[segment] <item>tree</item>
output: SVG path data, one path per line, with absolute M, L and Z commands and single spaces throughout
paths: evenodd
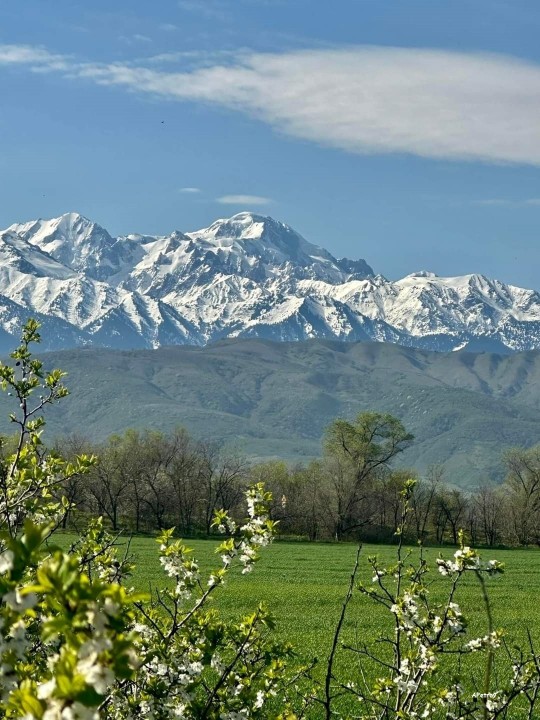
M 500 488 L 484 485 L 475 493 L 472 511 L 475 515 L 483 541 L 486 545 L 493 546 L 497 544 L 502 538 L 502 520 L 504 516 L 508 514 L 508 509 L 506 499 Z
M 247 476 L 248 464 L 244 456 L 234 452 L 224 452 L 217 443 L 199 443 L 199 478 L 200 502 L 202 513 L 202 525 L 206 534 L 210 534 L 213 518 L 217 509 L 222 508 L 230 512 L 238 504 L 245 486 L 245 480 Z
M 122 436 L 114 435 L 109 440 L 106 447 L 102 449 L 100 458 L 93 470 L 87 484 L 89 496 L 94 504 L 98 514 L 107 516 L 114 531 L 119 530 L 120 517 L 128 502 L 130 485 L 132 474 L 130 470 L 130 465 L 127 461 Z
M 510 500 L 509 504 L 511 511 L 511 531 L 517 541 L 523 545 L 534 543 L 540 544 L 540 444 L 529 449 L 515 448 L 508 451 L 503 458 L 507 471 L 505 486 Z
M 325 448 L 328 454 L 342 457 L 350 461 L 354 468 L 357 483 L 373 475 L 379 467 L 387 467 L 394 457 L 408 448 L 415 437 L 406 431 L 400 420 L 389 414 L 383 414 L 375 412 L 363 412 L 358 415 L 354 422 L 338 418 L 326 429 Z
M 413 519 L 416 536 L 417 541 L 425 541 L 429 532 L 428 528 L 434 503 L 439 492 L 444 475 L 443 467 L 439 465 L 432 465 L 427 470 L 425 478 L 417 482 L 415 486 L 410 500 L 411 512 Z
M 73 474 L 66 478 L 61 485 L 55 492 L 55 496 L 59 501 L 63 496 L 68 500 L 68 506 L 62 521 L 62 528 L 66 530 L 73 514 L 77 510 L 83 510 L 88 500 L 87 473 Z M 85 455 L 91 455 L 93 450 L 92 445 L 88 439 L 83 435 L 76 433 L 71 434 L 56 441 L 52 451 L 62 458 L 75 462 L 78 457 Z
M 437 496 L 438 515 L 442 522 L 442 530 L 439 535 L 438 539 L 441 543 L 444 538 L 444 528 L 449 525 L 452 543 L 457 545 L 458 543 L 460 529 L 462 528 L 466 518 L 467 502 L 465 495 L 459 490 L 455 488 L 451 489 L 444 488 L 440 490 Z
M 347 717 L 410 720 L 421 717 L 436 720 L 490 720 L 522 717 L 537 718 L 540 685 L 539 658 L 530 640 L 530 649 L 513 648 L 502 640 L 503 631 L 494 627 L 487 587 L 488 579 L 503 572 L 502 565 L 495 560 L 483 561 L 476 551 L 465 545 L 461 534 L 459 547 L 451 559 L 437 558 L 436 566 L 448 588 L 442 592 L 439 587 L 434 597 L 429 564 L 421 548 L 418 553 L 404 548 L 403 541 L 415 480 L 404 483 L 400 519 L 396 532 L 398 538 L 397 561 L 389 567 L 382 564 L 377 556 L 368 557 L 371 580 L 357 583 L 356 577 L 359 566 L 360 546 L 337 624 L 323 682 L 316 697 L 326 720 Z M 377 608 L 378 628 L 376 640 L 369 642 L 358 632 L 353 643 L 340 642 L 341 631 L 355 587 Z M 461 593 L 458 587 L 469 579 L 477 581 L 477 601 L 483 603 L 487 626 L 483 635 L 470 637 L 465 611 L 458 602 Z M 346 681 L 336 667 L 351 668 Z M 474 654 L 467 663 L 463 661 Z
M 10 413 L 10 419 L 16 429 L 15 436 L 3 445 L 3 451 L 0 455 L 0 521 L 2 532 L 14 538 L 20 534 L 27 516 L 38 513 L 38 509 L 46 508 L 49 517 L 54 516 L 56 523 L 61 523 L 69 507 L 68 501 L 57 497 L 58 491 L 80 473 L 88 471 L 92 463 L 88 457 L 82 456 L 73 463 L 66 463 L 54 453 L 47 453 L 41 441 L 41 434 L 45 423 L 42 414 L 44 408 L 55 403 L 69 394 L 62 381 L 65 374 L 57 369 L 45 373 L 42 361 L 33 357 L 30 350 L 31 343 L 39 341 L 39 323 L 30 319 L 24 327 L 20 345 L 10 356 L 15 362 L 14 366 L 0 363 L 0 387 L 15 399 L 18 412 Z
M 412 442 L 413 436 L 407 432 L 401 422 L 391 415 L 372 412 L 359 413 L 354 423 L 343 419 L 337 419 L 327 428 L 325 436 L 325 454 L 331 460 L 330 471 L 332 475 L 336 501 L 336 515 L 334 531 L 335 538 L 339 540 L 347 533 L 364 525 L 367 520 L 359 511 L 359 506 L 368 496 L 368 485 L 386 470 L 395 456 L 404 451 Z
M 201 476 L 201 459 L 198 444 L 191 438 L 186 430 L 181 427 L 174 431 L 170 440 L 171 446 L 170 461 L 166 463 L 165 470 L 167 480 L 170 486 L 172 503 L 174 512 L 174 522 L 181 532 L 188 535 L 193 533 L 197 524 L 198 507 L 201 496 L 200 480 Z M 155 498 L 155 503 L 159 503 L 159 493 Z
M 379 541 L 393 541 L 396 531 L 400 525 L 402 510 L 402 497 L 403 489 L 413 478 L 417 484 L 415 471 L 401 469 L 388 472 L 375 485 L 374 489 L 375 497 L 373 503 L 376 507 L 375 516 L 379 522 L 376 531 L 375 539 Z M 403 529 L 407 533 L 413 524 L 412 513 L 409 513 L 407 524 Z
M 314 461 L 306 467 L 299 465 L 291 468 L 284 461 L 270 461 L 256 465 L 251 468 L 249 477 L 250 483 L 261 482 L 270 490 L 274 498 L 271 508 L 271 517 L 279 522 L 280 533 L 287 535 L 306 535 L 312 541 L 323 535 L 328 518 L 328 505 L 324 500 L 327 478 L 321 463 Z

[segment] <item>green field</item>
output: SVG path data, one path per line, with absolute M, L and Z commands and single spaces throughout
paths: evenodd
M 216 589 L 213 602 L 226 618 L 234 619 L 254 610 L 261 600 L 271 609 L 277 623 L 277 638 L 292 643 L 297 653 L 294 663 L 305 664 L 318 657 L 313 676 L 323 681 L 329 651 L 356 554 L 356 547 L 351 544 L 336 544 L 277 542 L 264 550 L 252 574 L 242 576 L 236 568 L 230 575 L 225 587 Z M 516 642 L 526 648 L 528 628 L 538 644 L 540 637 L 540 552 L 535 550 L 495 550 L 483 552 L 484 559 L 497 559 L 505 563 L 506 569 L 502 576 L 487 579 L 495 627 L 506 629 L 506 638 L 510 647 Z M 374 647 L 381 636 L 392 637 L 393 617 L 356 590 L 350 604 L 341 639 L 350 644 L 366 643 Z M 158 547 L 154 538 L 135 537 L 131 540 L 130 551 L 137 566 L 132 582 L 140 592 L 163 588 L 168 583 L 158 561 Z M 486 616 L 478 581 L 471 573 L 456 598 L 471 623 L 469 639 L 487 634 Z M 485 656 L 468 655 L 459 666 L 457 656 L 449 655 L 440 670 L 442 678 L 459 673 L 461 683 L 478 687 L 483 680 Z M 368 561 L 368 555 L 377 555 L 388 566 L 395 561 L 396 548 L 372 545 L 363 547 L 358 580 L 370 583 L 373 574 Z M 204 572 L 220 566 L 215 551 L 218 542 L 206 540 L 187 541 Z M 340 650 L 336 658 L 336 669 L 342 681 L 359 680 L 358 656 Z M 449 582 L 433 570 L 429 595 L 442 599 Z M 503 657 L 504 663 L 496 662 L 494 680 L 498 684 L 508 678 L 509 662 Z M 342 717 L 353 717 L 353 702 L 349 697 L 337 701 Z M 380 668 L 362 663 L 362 674 L 371 681 L 381 676 Z M 449 558 L 455 550 L 431 548 L 425 551 L 428 560 L 433 560 L 441 554 Z M 71 535 L 58 535 L 58 539 L 65 548 L 75 537 Z M 307 717 L 322 717 L 314 706 Z M 378 656 L 389 646 L 378 644 Z M 411 560 L 419 553 L 416 547 L 411 553 Z
M 356 552 L 353 544 L 286 543 L 278 542 L 265 549 L 252 574 L 245 576 L 233 571 L 225 589 L 219 588 L 215 594 L 214 605 L 229 617 L 237 617 L 252 610 L 259 601 L 264 601 L 271 610 L 277 622 L 277 632 L 292 643 L 304 659 L 326 656 L 332 640 L 333 632 L 347 587 Z M 540 552 L 533 550 L 485 550 L 482 555 L 487 559 L 495 558 L 505 563 L 506 570 L 502 577 L 487 579 L 492 604 L 495 626 L 506 628 L 508 640 L 525 642 L 527 627 L 540 641 Z M 376 640 L 388 626 L 381 610 L 356 591 L 349 607 L 344 638 L 351 641 L 356 637 L 366 641 Z M 137 567 L 133 580 L 138 590 L 163 587 L 166 581 L 158 563 L 158 547 L 154 539 L 137 537 L 132 540 L 131 548 Z M 466 580 L 458 599 L 470 620 L 471 632 L 486 633 L 485 615 L 477 581 L 472 575 Z M 383 546 L 364 546 L 358 579 L 369 581 L 372 574 L 366 559 L 375 553 L 390 564 L 395 556 L 395 548 Z M 193 547 L 203 570 L 219 566 L 215 552 L 216 542 L 195 539 L 186 544 Z M 443 591 L 447 584 L 434 570 L 431 594 L 436 597 Z M 426 557 L 434 559 L 440 554 L 452 556 L 452 548 L 425 550 Z

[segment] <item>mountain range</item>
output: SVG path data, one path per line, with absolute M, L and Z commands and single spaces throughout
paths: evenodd
M 204 345 L 226 338 L 260 338 L 285 342 L 317 338 L 337 340 L 386 342 L 422 349 L 444 351 L 464 349 L 505 353 L 540 348 L 540 295 L 536 291 L 519 288 L 475 274 L 445 278 L 421 270 L 395 282 L 375 273 L 365 260 L 340 258 L 309 242 L 290 227 L 271 218 L 244 212 L 194 232 L 175 231 L 165 236 L 137 235 L 113 237 L 103 227 L 74 212 L 58 218 L 15 224 L 0 233 L 0 352 L 13 347 L 22 324 L 30 314 L 40 320 L 46 350 L 91 346 L 121 349 L 152 348 L 173 345 Z
M 42 354 L 46 368 L 59 367 L 69 372 L 66 381 L 72 395 L 47 410 L 46 442 L 58 435 L 76 432 L 96 441 L 131 427 L 165 430 L 184 425 L 195 437 L 222 442 L 258 459 L 277 457 L 301 462 L 320 455 L 323 429 L 338 416 L 350 418 L 365 410 L 388 411 L 399 418 L 416 439 L 410 448 L 397 459 L 397 465 L 424 471 L 430 464 L 443 464 L 447 482 L 467 488 L 502 479 L 505 471 L 500 457 L 508 446 L 529 446 L 540 441 L 540 350 L 507 354 L 458 352 L 440 353 L 384 343 L 317 340 L 285 342 L 241 338 L 222 340 L 204 347 L 181 346 L 144 350 L 115 350 L 91 347 Z M 14 431 L 7 418 L 9 410 L 18 411 L 15 402 L 1 394 L 0 431 Z

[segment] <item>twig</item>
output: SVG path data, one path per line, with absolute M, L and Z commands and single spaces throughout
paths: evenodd
M 331 651 L 328 659 L 326 676 L 325 681 L 325 699 L 323 703 L 325 710 L 325 716 L 326 720 L 330 720 L 332 714 L 331 707 L 332 699 L 331 688 L 331 684 L 333 677 L 333 668 L 335 656 L 343 623 L 345 618 L 347 607 L 352 597 L 356 575 L 358 570 L 360 554 L 363 546 L 360 544 L 357 550 L 355 562 L 351 575 L 348 590 L 343 603 L 339 620 L 337 624 L 333 639 Z

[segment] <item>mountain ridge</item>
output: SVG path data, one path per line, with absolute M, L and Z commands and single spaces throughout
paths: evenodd
M 371 340 L 441 351 L 457 350 L 468 346 L 508 352 L 540 348 L 540 294 L 476 274 L 445 278 L 423 270 L 392 282 L 374 271 L 364 259 L 335 258 L 329 251 L 311 243 L 282 221 L 244 211 L 197 231 L 175 231 L 166 235 L 129 235 L 114 237 L 100 225 L 76 213 L 67 213 L 57 218 L 14 224 L 0 233 L 0 297 L 13 304 L 6 315 L 0 307 L 0 350 L 4 350 L 29 315 L 38 315 L 64 327 L 48 344 L 48 348 L 91 345 L 121 348 L 153 348 L 169 344 L 205 345 L 225 337 L 259 337 L 281 341 L 320 338 L 354 341 Z
M 440 353 L 391 344 L 313 339 L 301 342 L 278 342 L 261 339 L 238 338 L 221 340 L 206 346 L 176 346 L 138 350 L 114 350 L 92 347 L 65 350 L 41 355 L 46 368 L 60 367 L 68 372 L 66 383 L 73 394 L 47 411 L 46 443 L 63 433 L 83 432 L 96 441 L 131 427 L 165 430 L 184 425 L 196 437 L 235 446 L 254 459 L 282 458 L 294 462 L 320 456 L 323 429 L 338 416 L 353 419 L 358 412 L 373 410 L 395 414 L 416 438 L 410 449 L 398 459 L 399 467 L 412 467 L 423 473 L 432 463 L 444 465 L 447 482 L 467 488 L 503 479 L 502 455 L 510 446 L 530 446 L 539 442 L 540 400 L 540 350 L 509 354 L 456 352 Z M 0 415 L 0 429 L 8 433 L 7 408 Z

